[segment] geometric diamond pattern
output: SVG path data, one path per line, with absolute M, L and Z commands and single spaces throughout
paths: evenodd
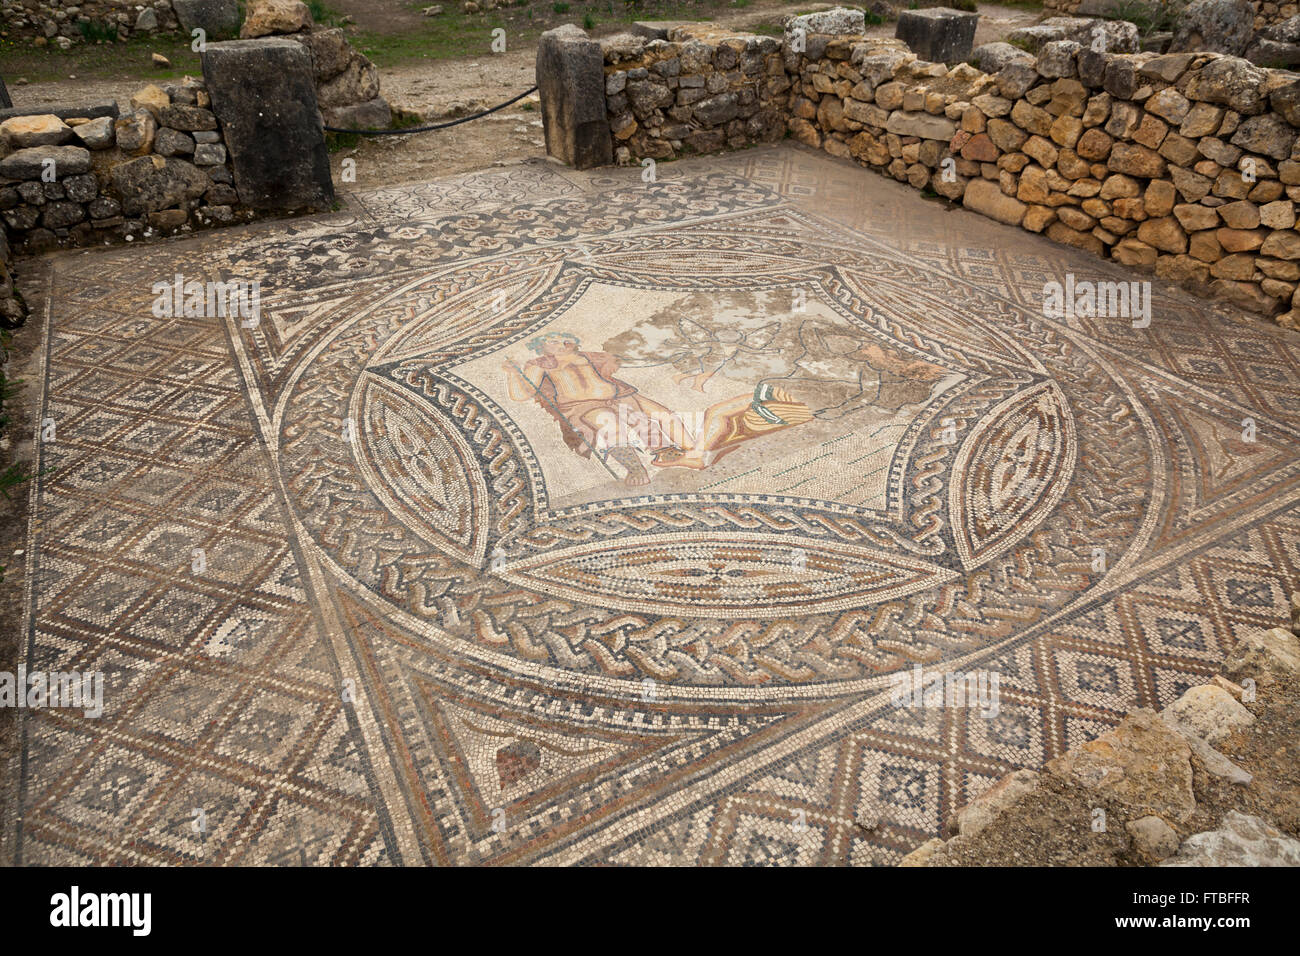
M 1103 319 L 1045 320 L 1040 303 L 1045 281 L 1126 279 L 1110 265 L 967 214 L 925 205 L 911 190 L 820 154 L 785 145 L 671 164 L 649 185 L 632 169 L 574 173 L 543 162 L 351 197 L 340 213 L 50 261 L 47 268 L 41 417 L 55 419 L 58 437 L 41 445 L 27 570 L 30 602 L 24 665 L 105 673 L 104 715 L 52 708 L 19 712 L 25 770 L 0 840 L 0 857 L 23 864 L 384 865 L 491 863 L 659 865 L 888 865 L 945 827 L 954 812 L 1011 770 L 1035 766 L 1113 727 L 1129 708 L 1163 706 L 1208 677 L 1245 632 L 1281 623 L 1300 580 L 1300 338 L 1155 282 L 1149 328 Z M 787 495 L 742 486 L 699 507 L 689 481 L 605 501 L 582 487 L 561 503 L 561 479 L 597 462 L 574 451 L 557 460 L 475 360 L 495 369 L 601 283 L 630 295 L 772 295 L 806 283 L 825 316 L 874 350 L 878 391 L 894 367 L 942 385 L 942 417 L 905 395 L 895 441 L 872 467 L 872 509 L 846 505 L 844 471 L 794 461 Z M 261 280 L 263 320 L 255 330 L 208 318 L 154 318 L 151 284 L 172 275 Z M 894 679 L 917 668 L 999 675 L 997 710 L 895 706 Z M 820 603 L 775 612 L 773 593 L 810 600 L 797 575 L 772 560 L 800 549 L 821 584 Z M 634 558 L 641 570 L 590 599 L 588 578 Z M 703 611 L 705 595 L 768 585 Z M 675 550 L 708 546 L 712 566 L 693 566 Z M 944 417 L 959 434 L 960 454 L 940 443 Z M 1259 441 L 1241 445 L 1239 421 L 1254 418 Z M 493 545 L 517 565 L 489 574 Z M 357 451 L 343 438 L 349 420 L 364 440 Z

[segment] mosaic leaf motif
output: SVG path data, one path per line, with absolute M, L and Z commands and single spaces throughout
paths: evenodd
M 366 452 L 361 458 L 375 470 L 375 493 L 389 508 L 430 541 L 442 545 L 453 557 L 475 566 L 482 564 L 487 540 L 486 487 L 471 449 L 455 428 L 446 424 L 434 409 L 421 406 L 410 392 L 393 388 L 378 378 L 367 381 L 361 402 L 366 414 L 362 436 Z
M 554 551 L 541 558 L 506 564 L 499 573 L 510 582 L 571 600 L 600 601 L 621 610 L 660 614 L 727 618 L 742 614 L 764 619 L 808 613 L 835 611 L 895 598 L 939 585 L 957 575 L 950 569 L 868 548 L 833 545 L 811 540 L 772 537 L 766 542 L 747 535 L 687 535 L 627 538 L 618 542 Z
M 1078 454 L 1074 424 L 1059 388 L 1049 381 L 1005 401 L 972 431 L 960 449 L 954 463 L 954 478 L 949 497 L 955 543 L 964 568 L 975 568 L 1005 552 L 1039 525 L 1055 508 L 1064 493 Z

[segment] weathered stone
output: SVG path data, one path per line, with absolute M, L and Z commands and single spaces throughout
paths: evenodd
M 871 103 L 864 103 L 854 99 L 850 99 L 844 103 L 843 116 L 851 121 L 878 128 L 883 128 L 888 121 L 889 115 L 885 110 Z M 796 107 L 795 113 L 806 118 L 813 118 L 816 114 L 816 107 L 804 99 L 808 105 L 806 114 Z
M 1009 225 L 1019 225 L 1025 216 L 1027 206 L 1015 198 L 1004 195 L 996 183 L 989 180 L 981 179 L 970 181 L 963 198 L 963 204 L 969 209 Z
M 126 153 L 139 155 L 151 152 L 158 127 L 156 119 L 152 113 L 145 109 L 137 109 L 132 112 L 121 116 L 115 122 L 116 145 Z
M 1113 141 L 1111 137 L 1100 128 L 1095 127 L 1085 131 L 1081 136 L 1075 148 L 1079 156 L 1090 161 L 1104 161 L 1109 155 Z
M 1268 74 L 1242 59 L 1226 57 L 1212 60 L 1198 70 L 1189 71 L 1179 82 L 1178 87 L 1189 99 L 1222 105 L 1243 114 L 1253 115 L 1263 112 L 1265 105 L 1265 97 L 1262 91 Z
M 1189 100 L 1175 89 L 1170 87 L 1155 94 L 1145 101 L 1144 107 L 1148 112 L 1157 116 L 1172 124 L 1181 124 L 1190 110 L 1191 104 Z
M 862 35 L 865 31 L 865 17 L 862 11 L 838 7 L 830 10 L 793 17 L 786 23 L 785 30 L 787 36 L 801 29 L 806 34 L 847 35 Z
M 1154 266 L 1158 254 L 1155 248 L 1135 238 L 1125 238 L 1116 245 L 1113 251 L 1113 257 L 1124 265 L 1132 267 L 1147 268 Z
M 898 862 L 898 866 L 911 868 L 928 866 L 937 853 L 946 845 L 942 838 L 934 837 L 922 844 L 905 856 Z
M 1294 230 L 1279 230 L 1270 234 L 1260 247 L 1261 254 L 1275 258 L 1290 260 L 1300 259 L 1300 235 Z M 0 163 L 0 173 L 3 173 L 3 163 Z
M 1259 216 L 1260 224 L 1274 230 L 1284 230 L 1293 228 L 1296 223 L 1296 215 L 1293 202 L 1289 200 L 1280 200 L 1268 203 L 1259 208 Z
M 310 9 L 300 0 L 249 0 L 247 11 L 239 36 L 244 39 L 251 39 L 281 34 L 290 34 L 309 29 L 312 24 Z
M 694 108 L 694 116 L 707 126 L 714 126 L 723 124 L 733 119 L 738 115 L 739 109 L 737 93 L 728 92 L 717 95 L 698 102 Z M 842 106 L 839 100 L 832 99 L 822 101 L 826 104 L 835 103 L 837 108 L 837 117 L 842 114 Z
M 1015 103 L 1011 113 L 1011 120 L 1022 129 L 1030 133 L 1046 137 L 1050 135 L 1053 117 L 1043 109 L 1030 105 L 1027 101 L 1022 100 Z
M 319 85 L 317 89 L 317 100 L 321 108 L 344 106 L 372 100 L 380 95 L 380 82 L 377 68 L 369 60 L 359 57 L 350 62 L 345 70 L 333 78 Z
M 1212 136 L 1217 132 L 1224 116 L 1223 108 L 1207 103 L 1193 103 L 1190 108 L 1179 129 L 1179 134 L 1192 139 L 1197 139 L 1204 136 Z
M 973 41 L 979 16 L 975 13 L 967 13 L 945 7 L 932 7 L 923 9 L 899 11 L 895 35 L 923 60 L 942 63 L 954 63 L 964 61 L 971 57 Z
M 957 828 L 961 836 L 969 838 L 975 835 L 995 821 L 998 816 L 1014 807 L 1021 799 L 1037 789 L 1040 778 L 1039 772 L 1029 770 L 1019 770 L 1005 776 L 957 813 Z
M 1032 64 L 1034 60 L 1033 55 L 1006 42 L 999 41 L 980 45 L 972 50 L 972 58 L 980 70 L 987 74 L 995 74 L 1011 63 L 1016 62 Z
M 1262 676 L 1271 675 L 1279 680 L 1294 681 L 1296 675 L 1300 675 L 1300 639 L 1285 628 L 1278 627 L 1270 630 L 1244 630 L 1238 636 L 1237 642 L 1225 658 L 1223 670 L 1230 678 L 1249 677 L 1258 681 Z
M 896 110 L 902 106 L 905 87 L 901 82 L 890 82 L 879 85 L 875 91 L 875 101 L 883 109 L 890 111 Z
M 987 133 L 997 147 L 1005 152 L 1017 152 L 1028 138 L 1028 134 L 1009 121 L 998 119 L 990 119 L 987 128 Z
M 1170 177 L 1181 195 L 1189 202 L 1197 202 L 1209 194 L 1213 181 L 1206 177 L 1179 167 L 1169 167 Z
M 1220 221 L 1218 213 L 1215 209 L 1197 204 L 1178 204 L 1173 207 L 1173 213 L 1185 231 L 1189 232 L 1196 232 L 1217 227 Z
M 890 116 L 886 126 L 887 131 L 902 136 L 915 136 L 923 139 L 950 140 L 956 132 L 956 125 L 946 117 L 917 112 L 894 112 Z
M 1193 835 L 1184 842 L 1176 855 L 1162 862 L 1160 866 L 1219 867 L 1255 867 L 1300 866 L 1300 843 L 1258 817 L 1230 810 L 1218 829 Z
M 1172 183 L 1166 180 L 1154 180 L 1149 183 L 1144 194 L 1144 204 L 1147 214 L 1153 218 L 1166 217 L 1171 213 L 1177 198 L 1177 192 Z
M 98 181 L 93 172 L 66 177 L 61 184 L 67 199 L 80 203 L 91 201 L 98 195 Z
M 90 202 L 87 207 L 89 213 L 92 219 L 108 219 L 119 216 L 121 212 L 121 205 L 116 199 L 101 196 Z
M 1164 252 L 1175 254 L 1185 253 L 1187 249 L 1187 238 L 1177 220 L 1173 217 L 1166 216 L 1158 219 L 1148 219 L 1139 226 L 1137 236 L 1140 240 Z
M 1032 62 L 1013 61 L 997 73 L 994 77 L 1000 96 L 1014 102 L 1024 95 L 1040 78 Z
M 1121 101 L 1113 103 L 1110 117 L 1103 128 L 1106 133 L 1117 139 L 1129 139 L 1140 124 L 1143 115 L 1141 110 L 1133 104 Z
M 1140 83 L 1136 70 L 1136 65 L 1131 59 L 1120 57 L 1115 57 L 1108 61 L 1103 72 L 1102 84 L 1105 91 L 1118 99 L 1132 99 Z
M 322 113 L 325 125 L 339 129 L 382 129 L 392 126 L 392 114 L 390 105 L 382 96 L 370 100 L 345 106 L 323 108 Z M 197 142 L 202 133 L 196 133 L 195 138 Z
M 1171 717 L 1194 731 L 1209 744 L 1218 745 L 1228 738 L 1232 733 L 1250 726 L 1255 722 L 1255 717 L 1226 691 L 1212 683 L 1191 688 L 1166 709 Z
M 962 158 L 978 162 L 992 162 L 998 159 L 999 152 L 996 146 L 989 137 L 987 133 L 977 133 L 961 147 L 960 152 Z
M 1057 40 L 1045 44 L 1039 51 L 1035 66 L 1040 75 L 1048 79 L 1075 77 L 1077 73 L 1076 58 L 1081 46 L 1076 42 L 1071 40 Z
M 1193 53 L 1174 53 L 1156 57 L 1143 63 L 1139 68 L 1140 75 L 1146 79 L 1157 79 L 1165 83 L 1174 83 L 1185 73 L 1195 58 Z
M 132 216 L 139 215 L 176 205 L 201 197 L 211 182 L 201 170 L 184 160 L 154 156 L 145 156 L 113 167 L 111 174 L 113 189 L 120 198 L 125 213 Z
M 208 44 L 201 58 L 214 113 L 219 117 L 242 204 L 257 209 L 328 208 L 334 197 L 310 57 L 302 45 L 288 39 L 272 38 Z M 601 122 L 608 136 L 608 122 L 604 116 L 603 67 L 595 78 Z M 607 140 L 604 164 L 613 158 Z
M 1192 51 L 1204 51 L 1239 56 L 1244 52 L 1253 35 L 1255 14 L 1254 7 L 1246 0 L 1195 0 L 1178 14 L 1177 26 L 1169 48 L 1169 52 Z
M 224 164 L 226 157 L 226 150 L 223 144 L 202 144 L 196 145 L 193 155 L 193 162 L 198 166 L 208 166 Z
M 1289 158 L 1298 133 L 1295 128 L 1275 114 L 1265 114 L 1246 118 L 1241 124 L 1231 139 L 1232 143 L 1254 153 L 1259 153 L 1279 160 Z
M 154 152 L 162 156 L 183 156 L 193 155 L 195 148 L 195 142 L 191 137 L 182 132 L 164 127 L 157 132 L 154 144 Z
M 1126 823 L 1126 829 L 1133 841 L 1135 847 L 1146 860 L 1155 861 L 1166 859 L 1179 850 L 1179 840 L 1177 834 L 1166 822 L 1157 816 L 1149 815 Z
M 52 114 L 12 117 L 0 123 L 0 141 L 7 140 L 14 149 L 65 144 L 74 138 L 73 130 L 59 118 Z
M 1150 814 L 1181 823 L 1190 818 L 1195 810 L 1190 748 L 1184 739 L 1160 720 L 1152 710 L 1140 709 L 1131 712 L 1116 728 L 1048 763 L 1047 771 L 1061 778 L 1075 782 L 1144 815 Z
M 74 134 L 86 148 L 95 150 L 106 149 L 113 146 L 115 142 L 115 121 L 109 117 L 98 117 L 75 127 Z
M 1154 179 L 1164 175 L 1166 168 L 1165 160 L 1153 150 L 1145 146 L 1120 142 L 1114 145 L 1107 162 L 1108 168 L 1114 172 Z
M 41 146 L 18 149 L 0 161 L 0 177 L 19 180 L 39 180 L 47 167 L 47 161 L 51 162 L 56 178 L 88 172 L 91 164 L 90 152 L 84 148 L 73 146 Z
M 219 41 L 233 39 L 240 33 L 240 15 L 237 0 L 171 0 L 172 6 L 184 33 L 191 34 L 196 29 L 203 29 L 207 41 Z
M 133 110 L 146 109 L 156 118 L 160 116 L 162 109 L 170 104 L 170 96 L 157 85 L 149 84 L 130 97 L 130 104 Z
M 218 126 L 216 116 L 209 110 L 194 106 L 179 104 L 171 104 L 162 109 L 159 117 L 161 125 L 186 132 L 202 130 L 216 130 Z
M 81 203 L 62 200 L 57 200 L 45 204 L 42 214 L 41 221 L 46 228 L 53 229 L 66 228 L 82 221 L 85 217 L 85 211 Z
M 1273 110 L 1280 114 L 1288 123 L 1295 127 L 1300 127 L 1300 79 L 1272 91 L 1269 95 L 1269 102 Z

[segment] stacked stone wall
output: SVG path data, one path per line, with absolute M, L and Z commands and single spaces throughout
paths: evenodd
M 985 215 L 1222 298 L 1300 330 L 1300 235 L 1295 228 L 1300 189 L 1300 75 L 1216 54 L 1108 54 L 1064 40 L 1046 44 L 1036 57 L 1021 52 L 990 74 L 963 63 L 951 68 L 919 60 L 894 39 L 808 35 L 802 52 L 793 51 L 789 33 L 778 53 L 757 36 L 692 40 L 678 30 L 670 43 L 649 44 L 630 70 L 607 49 L 609 114 L 623 161 L 731 148 L 768 137 L 773 115 L 783 111 L 791 137 L 839 157 L 851 159 L 920 190 L 931 191 Z M 730 53 L 753 48 L 752 72 L 732 68 Z M 681 98 L 684 77 L 704 76 L 702 93 Z M 736 94 L 736 116 L 720 108 L 727 92 Z
M 784 67 L 780 41 L 771 37 L 721 35 L 707 39 L 651 40 L 625 35 L 603 43 L 608 118 L 618 162 L 647 157 L 662 159 L 692 152 L 710 152 L 780 139 L 786 131 L 785 115 L 790 79 Z
M 232 222 L 252 215 L 240 207 L 220 124 L 212 112 L 203 79 L 187 76 L 183 82 L 144 88 L 131 98 L 130 109 L 122 114 L 92 117 L 69 115 L 77 110 L 60 110 L 63 114 L 14 115 L 0 123 L 0 214 L 8 240 L 16 254 L 40 253 L 49 249 L 147 237 Z

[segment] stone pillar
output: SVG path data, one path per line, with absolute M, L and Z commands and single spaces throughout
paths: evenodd
M 284 211 L 328 208 L 335 199 L 310 55 L 300 43 L 279 37 L 208 44 L 202 56 L 202 67 L 213 109 L 220 122 L 240 202 L 255 209 Z
M 195 28 L 205 30 L 206 41 L 216 41 L 236 38 L 240 32 L 241 20 L 237 0 L 172 0 L 172 5 L 183 32 L 189 35 Z
M 566 25 L 543 33 L 539 41 L 536 63 L 536 78 L 542 109 L 546 147 L 548 154 L 577 169 L 611 164 L 613 160 L 612 138 L 606 108 L 603 52 L 599 44 L 575 25 Z
M 926 61 L 945 63 L 964 62 L 970 58 L 979 15 L 944 7 L 899 11 L 895 37 L 904 41 L 917 56 Z

